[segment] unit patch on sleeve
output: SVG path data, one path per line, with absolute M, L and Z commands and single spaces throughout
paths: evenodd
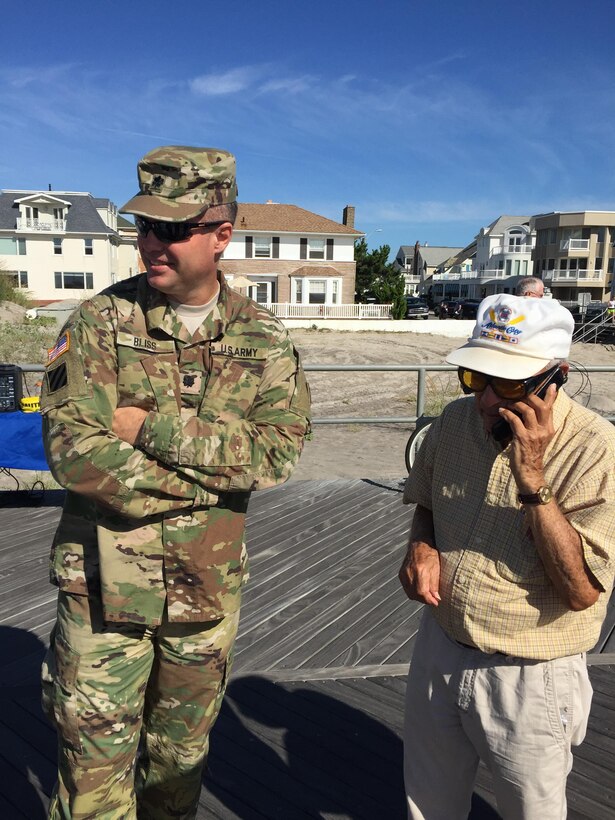
M 53 348 L 48 349 L 48 356 L 47 365 L 51 364 L 57 359 L 68 351 L 70 347 L 70 331 L 66 331 L 58 340 Z
M 63 362 L 52 370 L 47 371 L 46 377 L 47 379 L 49 393 L 53 393 L 56 392 L 68 384 L 68 379 L 66 363 Z

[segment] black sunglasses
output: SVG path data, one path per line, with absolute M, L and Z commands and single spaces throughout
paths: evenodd
M 510 400 L 519 400 L 539 390 L 542 385 L 550 380 L 561 366 L 558 364 L 548 370 L 526 379 L 515 380 L 502 378 L 463 368 L 458 368 L 458 377 L 464 393 L 468 394 L 476 392 L 482 392 L 489 385 L 498 397 Z
M 135 216 L 135 223 L 139 237 L 146 237 L 151 230 L 159 241 L 166 243 L 170 243 L 182 241 L 188 239 L 193 229 L 205 227 L 218 227 L 226 221 L 221 221 L 204 223 L 153 221 L 140 216 Z

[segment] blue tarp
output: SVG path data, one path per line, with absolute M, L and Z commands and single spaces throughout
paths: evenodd
M 26 413 L 18 411 L 0 413 L 0 467 L 30 470 L 41 470 L 45 471 L 49 469 L 45 457 L 42 438 L 42 416 L 38 413 Z

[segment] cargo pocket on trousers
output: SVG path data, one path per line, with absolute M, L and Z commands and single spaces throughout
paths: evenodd
M 43 708 L 56 725 L 58 732 L 73 750 L 78 753 L 82 752 L 78 721 L 78 716 L 76 690 L 76 681 L 79 664 L 79 654 L 70 648 L 62 636 L 57 635 L 45 658 L 42 677 L 43 681 Z

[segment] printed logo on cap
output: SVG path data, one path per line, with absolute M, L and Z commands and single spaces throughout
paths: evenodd
M 509 344 L 519 344 L 519 337 L 523 332 L 523 330 L 515 326 L 526 319 L 525 315 L 520 315 L 514 319 L 510 319 L 512 312 L 511 308 L 503 305 L 496 314 L 493 308 L 489 309 L 490 322 L 483 322 L 479 337 L 486 339 Z

